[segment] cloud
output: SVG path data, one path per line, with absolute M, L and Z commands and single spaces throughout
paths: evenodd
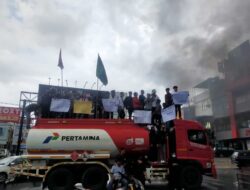
M 217 62 L 223 59 L 228 51 L 249 38 L 250 25 L 249 20 L 250 3 L 248 0 L 236 1 L 223 0 L 219 1 L 214 0 L 208 1 L 204 0 L 194 1 L 182 0 L 178 1 L 166 0 L 152 1 L 134 0 L 122 1 L 111 0 L 105 1 L 98 0 L 88 1 L 77 0 L 73 1 L 61 0 L 32 0 L 13 1 L 3 0 L 0 9 L 0 20 L 1 24 L 0 37 L 0 89 L 2 93 L 1 97 L 2 101 L 14 102 L 18 99 L 20 90 L 36 90 L 39 83 L 47 83 L 50 76 L 52 84 L 57 84 L 60 77 L 60 71 L 57 65 L 59 51 L 61 47 L 64 66 L 64 80 L 68 80 L 69 86 L 74 86 L 76 80 L 79 88 L 88 80 L 87 89 L 96 81 L 95 72 L 98 52 L 100 54 L 106 69 L 109 81 L 108 86 L 101 89 L 108 90 L 114 89 L 127 91 L 130 90 L 137 91 L 141 89 L 150 90 L 156 88 L 162 95 L 166 86 L 178 85 L 184 89 L 190 88 L 206 78 L 217 74 Z M 6 95 L 12 93 L 11 97 Z M 15 89 L 9 89 L 15 86 Z

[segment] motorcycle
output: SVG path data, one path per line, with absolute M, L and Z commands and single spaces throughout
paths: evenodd
M 144 187 L 142 183 L 137 179 L 131 176 L 132 177 L 128 177 L 123 174 L 119 173 L 118 174 L 114 174 L 113 179 L 114 180 L 113 183 L 113 190 L 144 190 Z

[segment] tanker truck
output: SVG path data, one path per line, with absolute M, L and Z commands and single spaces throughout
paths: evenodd
M 104 190 L 109 179 L 112 161 L 120 154 L 121 150 L 125 150 L 127 155 L 144 155 L 148 154 L 150 147 L 150 132 L 146 127 L 136 124 L 129 120 L 91 119 L 39 119 L 34 127 L 29 132 L 27 140 L 27 155 L 23 155 L 29 162 L 11 168 L 12 173 L 19 175 L 24 175 L 33 177 L 37 177 L 42 179 L 43 188 L 47 187 L 51 190 L 71 190 L 76 183 L 81 183 L 84 188 L 95 190 Z M 170 138 L 170 132 L 165 139 L 165 161 L 151 162 L 147 170 L 147 177 L 152 181 L 159 181 L 164 182 L 188 189 L 199 189 L 202 183 L 202 176 L 205 175 L 216 177 L 216 173 L 213 156 L 213 152 L 204 128 L 198 123 L 194 121 L 182 120 L 174 120 L 174 126 L 172 131 L 174 131 L 174 143 Z M 170 150 L 174 148 L 174 155 Z

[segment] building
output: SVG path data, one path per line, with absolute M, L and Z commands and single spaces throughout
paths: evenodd
M 239 46 L 232 50 L 228 53 L 228 57 L 222 61 L 218 63 L 219 72 L 223 73 L 224 76 L 226 89 L 225 90 L 228 103 L 228 115 L 225 119 L 226 126 L 222 131 L 225 135 L 221 135 L 219 140 L 229 139 L 233 142 L 241 142 L 244 149 L 250 149 L 250 87 L 250 44 L 248 40 Z M 220 126 L 217 128 L 220 129 Z
M 11 148 L 12 142 L 12 137 L 14 125 L 13 123 L 0 123 L 0 157 L 3 157 L 7 156 L 8 152 L 9 151 L 10 151 L 12 147 Z
M 222 73 L 222 77 L 209 78 L 196 85 L 193 89 L 199 93 L 193 93 L 192 100 L 192 106 L 188 108 L 184 108 L 184 114 L 188 116 L 191 119 L 195 119 L 201 123 L 207 128 L 211 130 L 217 142 L 223 146 L 232 147 L 236 149 L 250 149 L 250 44 L 248 40 L 229 52 L 227 58 L 218 63 L 218 70 Z M 192 112 L 189 110 L 195 110 Z

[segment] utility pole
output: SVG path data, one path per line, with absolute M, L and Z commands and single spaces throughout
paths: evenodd
M 20 148 L 22 137 L 22 133 L 24 121 L 24 115 L 26 104 L 26 100 L 23 100 L 23 104 L 22 113 L 20 124 L 19 133 L 17 147 L 16 151 L 16 155 L 19 155 L 20 153 Z

